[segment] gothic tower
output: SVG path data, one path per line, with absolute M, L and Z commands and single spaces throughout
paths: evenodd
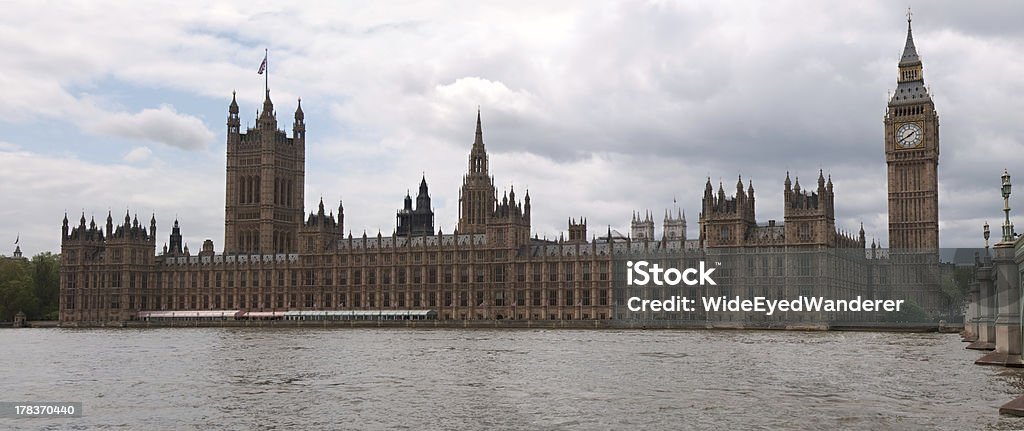
M 788 171 L 784 184 L 784 220 L 785 238 L 789 244 L 812 245 L 834 247 L 838 245 L 835 225 L 834 188 L 830 175 L 826 181 L 823 171 L 819 170 L 816 187 L 812 190 L 801 189 L 798 177 L 794 186 L 790 179 Z
M 493 179 L 489 176 L 488 157 L 483 141 L 480 114 L 478 109 L 475 139 L 469 157 L 468 171 L 464 178 L 459 197 L 459 211 L 458 232 L 463 233 L 477 234 L 486 232 L 486 225 L 497 204 L 496 193 L 493 183 Z
M 702 203 L 702 210 L 699 217 L 700 231 L 700 240 L 703 247 L 739 247 L 744 245 L 752 228 L 756 227 L 755 208 L 755 202 L 752 183 L 750 183 L 749 189 L 745 191 L 742 182 L 742 178 L 738 178 L 736 193 L 733 197 L 727 197 L 721 182 L 716 196 L 713 190 L 710 179 L 708 178 Z
M 655 228 L 654 218 L 649 211 L 645 211 L 644 213 L 634 212 L 631 221 L 630 237 L 634 240 L 653 240 Z
M 413 201 L 411 196 L 407 193 L 404 202 L 403 208 L 397 212 L 396 219 L 396 236 L 431 235 L 437 233 L 434 230 L 434 212 L 431 206 L 431 199 L 429 193 L 428 186 L 424 175 L 420 182 L 415 209 L 413 206 Z
M 268 254 L 297 252 L 297 235 L 303 220 L 304 188 L 305 131 L 304 118 L 300 100 L 294 115 L 293 136 L 289 138 L 283 130 L 279 130 L 275 111 L 267 89 L 262 111 L 258 115 L 256 126 L 241 133 L 238 106 L 234 96 L 229 108 L 227 141 L 225 238 L 224 253 L 241 253 Z
M 677 213 L 674 217 L 669 210 L 666 210 L 663 227 L 663 239 L 668 240 L 686 240 L 686 220 L 682 210 L 678 207 L 676 209 Z M 753 194 L 751 189 L 750 195 Z
M 887 164 L 889 243 L 891 250 L 938 250 L 938 191 L 939 121 L 933 102 L 923 81 L 922 63 L 917 53 L 912 34 L 910 16 L 908 12 L 908 27 L 905 47 L 899 64 L 898 85 L 889 102 L 884 120 L 885 138 L 885 152 Z
M 574 218 L 570 218 L 568 227 L 569 233 L 569 242 L 580 243 L 587 241 L 587 222 L 586 218 L 580 218 L 578 222 Z

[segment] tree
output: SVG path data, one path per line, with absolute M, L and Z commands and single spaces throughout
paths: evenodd
M 31 265 L 26 260 L 0 258 L 0 321 L 12 321 L 15 314 L 20 311 L 25 312 L 27 316 L 38 316 L 38 302 L 33 293 L 32 288 Z
M 60 260 L 59 255 L 55 255 L 49 252 L 45 252 L 34 256 L 31 261 L 32 271 L 32 292 L 38 302 L 38 313 L 30 318 L 42 320 L 54 320 L 58 319 L 59 301 L 59 272 Z

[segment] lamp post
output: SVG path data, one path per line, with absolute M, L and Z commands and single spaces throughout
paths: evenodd
M 1011 192 L 1011 187 L 1010 176 L 1005 168 L 1004 173 L 1001 178 L 1002 182 L 1001 190 L 1004 201 L 1004 209 L 1005 219 L 1003 227 L 1003 236 L 1002 240 L 1005 242 L 1013 241 L 1014 237 L 1013 226 L 1010 222 L 1009 214 L 1010 210 L 1008 202 Z
M 990 227 L 987 221 L 987 219 L 984 225 L 984 236 L 983 234 L 985 241 L 985 258 L 987 259 L 989 256 L 989 247 L 990 231 Z

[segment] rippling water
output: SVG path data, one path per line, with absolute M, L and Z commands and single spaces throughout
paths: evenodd
M 36 329 L 0 330 L 2 401 L 83 401 L 85 417 L 60 419 L 0 419 L 0 428 L 40 429 L 530 429 L 1024 429 L 1024 420 L 997 415 L 998 406 L 1024 392 L 1024 372 L 972 365 L 978 353 L 966 350 L 956 335 L 925 334 L 739 331 L 494 330 L 200 328 L 196 329 L 90 330 Z

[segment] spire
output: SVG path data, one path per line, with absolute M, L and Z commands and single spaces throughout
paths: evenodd
M 790 190 L 791 188 L 792 183 L 790 178 L 790 174 L 787 170 L 784 185 L 786 189 L 786 190 Z
M 234 114 L 238 115 L 239 109 L 236 99 L 236 93 L 234 90 L 232 93 L 232 100 L 230 105 L 229 106 L 229 112 L 230 114 Z
M 323 198 L 321 197 L 320 199 L 318 211 L 318 215 L 319 217 L 323 217 L 325 213 L 324 203 L 323 202 Z
M 478 146 L 483 147 L 484 145 L 482 135 L 482 129 L 480 109 L 478 106 L 478 115 L 476 125 L 475 140 L 473 146 L 476 147 Z
M 295 116 L 296 122 L 299 122 L 304 119 L 304 114 L 301 105 L 301 98 L 298 98 L 298 102 L 296 111 L 295 112 Z
M 269 94 L 269 89 L 266 94 L 265 100 L 263 106 L 262 112 L 261 112 L 259 120 L 270 119 L 275 119 L 274 107 Z
M 911 66 L 920 64 L 921 62 L 917 52 L 912 33 L 912 13 L 909 7 L 907 13 L 907 22 L 908 24 L 906 41 L 899 65 L 902 66 Z

